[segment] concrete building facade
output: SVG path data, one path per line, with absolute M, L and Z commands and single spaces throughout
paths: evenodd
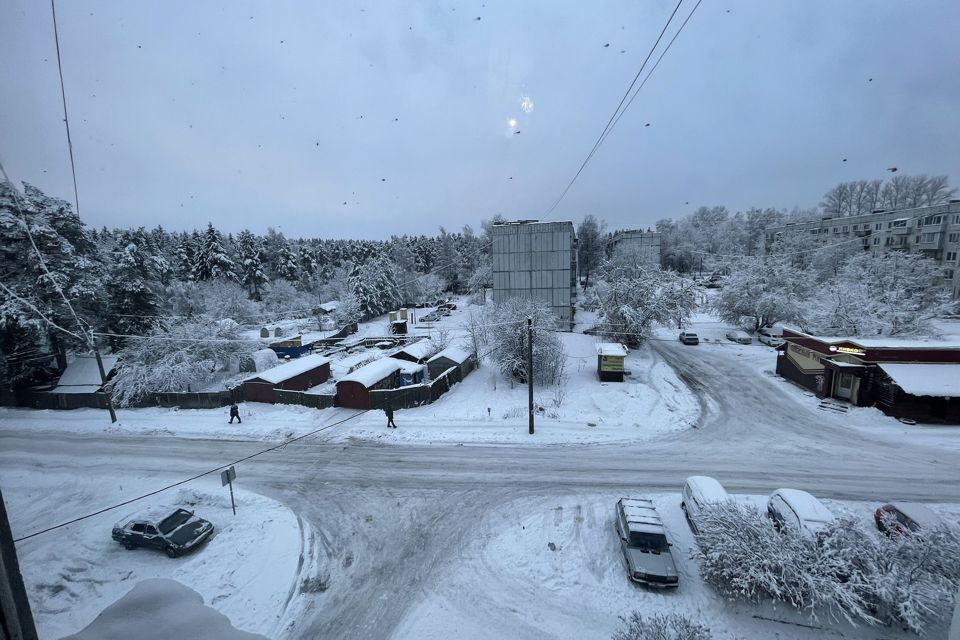
M 572 329 L 577 286 L 577 251 L 575 230 L 572 222 L 550 222 L 522 221 L 492 226 L 493 274 L 493 303 L 501 303 L 516 297 L 543 301 L 554 310 L 564 329 Z
M 634 252 L 640 256 L 644 264 L 659 266 L 661 262 L 661 233 L 639 229 L 635 230 L 624 230 L 613 232 L 610 242 L 614 252 L 621 251 L 629 251 Z
M 848 241 L 852 244 L 861 246 L 863 250 L 879 253 L 895 250 L 918 253 L 937 261 L 943 266 L 943 282 L 951 286 L 953 297 L 960 298 L 960 211 L 960 200 L 953 200 L 946 204 L 894 210 L 876 210 L 868 214 L 840 217 L 824 217 L 817 220 L 803 221 L 765 228 L 765 243 L 768 250 L 779 235 L 786 233 L 804 233 L 812 235 L 826 244 Z

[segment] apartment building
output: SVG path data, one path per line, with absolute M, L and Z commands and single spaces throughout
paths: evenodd
M 954 298 L 960 298 L 960 265 L 957 260 L 960 255 L 960 200 L 953 200 L 945 204 L 894 210 L 875 210 L 871 213 L 844 217 L 824 217 L 818 220 L 796 222 L 765 229 L 765 244 L 768 249 L 780 234 L 787 233 L 806 233 L 814 235 L 825 244 L 848 241 L 874 253 L 881 253 L 892 250 L 919 253 L 942 264 L 944 282 L 950 284 Z
M 630 251 L 639 255 L 643 263 L 658 267 L 661 263 L 661 233 L 638 229 L 636 230 L 622 230 L 614 232 L 611 237 L 610 243 L 614 252 L 621 251 Z

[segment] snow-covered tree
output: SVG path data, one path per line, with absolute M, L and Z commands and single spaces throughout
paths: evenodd
M 149 248 L 148 238 L 140 231 L 125 234 L 124 244 L 113 254 L 106 284 L 110 313 L 108 326 L 111 332 L 123 335 L 140 335 L 150 330 L 158 322 L 156 317 L 160 307 L 157 293 L 154 288 L 160 286 L 154 259 L 146 252 Z M 124 338 L 114 338 L 110 341 L 115 347 L 125 342 Z
M 269 281 L 264 270 L 261 241 L 246 228 L 237 235 L 237 245 L 239 265 L 239 272 L 242 283 L 248 287 L 250 297 L 255 300 L 259 300 L 261 288 Z
M 536 384 L 556 384 L 563 376 L 566 356 L 557 331 L 557 319 L 552 309 L 541 302 L 524 298 L 512 298 L 496 306 L 491 317 L 490 338 L 494 348 L 492 356 L 503 375 L 522 381 L 527 381 L 527 369 L 528 317 L 533 319 L 533 379 Z
M 304 317 L 310 314 L 309 305 L 303 293 L 299 292 L 291 283 L 285 280 L 277 280 L 270 284 L 263 296 L 263 307 L 266 312 L 276 317 L 288 317 L 293 316 Z
M 281 246 L 276 258 L 276 264 L 277 274 L 282 278 L 290 282 L 298 281 L 300 276 L 300 269 L 296 255 L 289 243 L 285 242 Z
M 223 279 L 232 280 L 236 279 L 236 266 L 224 247 L 221 235 L 213 226 L 210 222 L 196 250 L 194 272 L 196 279 L 201 280 Z
M 577 250 L 578 270 L 584 281 L 584 290 L 589 286 L 591 276 L 600 266 L 606 254 L 604 237 L 606 224 L 600 222 L 592 215 L 587 215 L 577 228 Z
M 355 265 L 351 271 L 348 279 L 360 309 L 361 316 L 365 318 L 371 318 L 382 314 L 403 304 L 403 296 L 396 279 L 397 268 L 388 258 L 375 258 L 366 263 Z
M 149 393 L 197 391 L 214 381 L 221 372 L 232 369 L 240 357 L 257 350 L 257 342 L 240 339 L 237 324 L 228 320 L 214 322 L 202 321 L 178 323 L 168 328 L 159 327 L 148 338 L 131 339 L 121 353 L 116 375 L 112 381 L 114 401 L 120 406 L 129 406 L 143 400 Z
M 713 637 L 708 628 L 680 614 L 674 613 L 656 613 L 652 615 L 645 616 L 638 611 L 633 611 L 629 617 L 622 617 L 622 627 L 613 634 L 612 640 L 709 640 Z

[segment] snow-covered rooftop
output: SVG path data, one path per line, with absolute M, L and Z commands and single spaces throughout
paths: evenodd
M 627 349 L 624 345 L 617 343 L 598 343 L 596 347 L 597 354 L 601 356 L 612 356 L 625 357 L 628 353 Z
M 792 327 L 786 327 L 792 332 L 818 340 L 827 344 L 852 343 L 863 348 L 907 348 L 960 349 L 960 339 L 953 337 L 949 339 L 923 338 L 903 338 L 882 336 L 872 337 L 842 336 L 823 336 L 808 334 Z
M 304 356 L 281 365 L 256 374 L 246 380 L 259 379 L 270 383 L 277 384 L 283 382 L 303 373 L 327 363 L 332 362 L 330 358 L 317 354 L 313 354 Z
M 76 356 L 74 360 L 70 362 L 59 379 L 57 386 L 53 389 L 53 393 L 96 393 L 102 385 L 101 378 L 95 356 Z M 111 355 L 105 355 L 101 357 L 105 373 L 108 374 L 115 367 L 119 357 Z
M 884 363 L 879 365 L 894 381 L 905 392 L 912 395 L 942 397 L 960 397 L 960 364 L 921 364 L 899 363 Z
M 432 362 L 441 358 L 446 358 L 458 364 L 465 362 L 472 354 L 469 350 L 461 347 L 450 346 L 431 357 L 427 362 Z
M 400 366 L 400 370 L 405 373 L 415 373 L 421 371 L 425 369 L 425 365 L 403 360 L 395 359 Z
M 318 308 L 326 313 L 330 313 L 338 309 L 340 305 L 340 302 L 336 300 L 331 301 L 320 304 Z
M 391 358 L 381 358 L 362 367 L 340 378 L 338 382 L 357 382 L 368 388 L 373 385 L 403 368 L 404 361 Z
M 398 351 L 397 353 L 404 353 L 416 359 L 423 359 L 428 357 L 434 352 L 436 348 L 434 344 L 431 340 L 421 340 L 407 345 Z

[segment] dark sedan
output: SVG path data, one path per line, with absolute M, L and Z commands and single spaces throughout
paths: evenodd
M 115 526 L 112 531 L 112 538 L 121 543 L 128 549 L 143 547 L 161 550 L 172 558 L 185 554 L 197 547 L 212 535 L 214 528 L 210 522 L 196 516 L 192 512 L 182 509 L 178 509 L 162 519 L 136 519 Z

